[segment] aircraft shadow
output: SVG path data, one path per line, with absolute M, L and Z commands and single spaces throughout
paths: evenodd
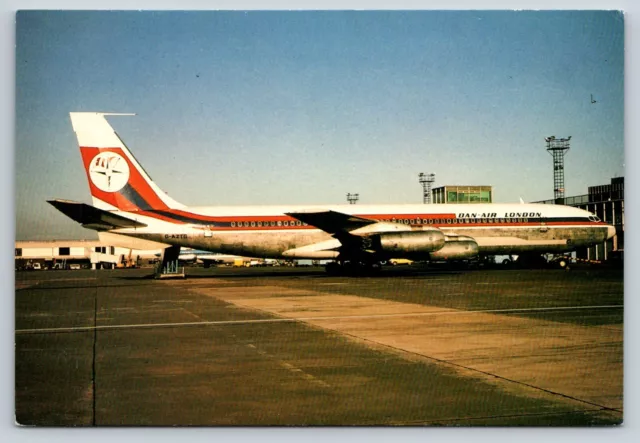
M 234 272 L 215 272 L 215 271 L 204 273 L 202 270 L 190 273 L 188 267 L 185 271 L 186 279 L 210 279 L 225 278 L 258 279 L 297 278 L 320 278 L 324 279 L 341 278 L 407 278 L 426 277 L 447 274 L 445 275 L 459 274 L 471 271 L 443 269 L 386 268 L 374 273 L 368 273 L 364 272 L 354 274 L 330 275 L 320 268 L 305 270 L 298 269 L 289 271 L 261 269 L 262 270 L 238 270 Z M 153 276 L 147 276 L 143 278 L 153 278 Z M 135 277 L 122 277 L 125 278 L 137 278 Z

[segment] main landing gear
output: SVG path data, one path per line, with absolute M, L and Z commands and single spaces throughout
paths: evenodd
M 512 266 L 521 269 L 534 269 L 557 268 L 569 270 L 570 259 L 565 256 L 556 257 L 549 260 L 544 256 L 539 254 L 522 254 L 514 261 L 510 258 L 503 261 L 503 265 L 508 266 Z
M 381 267 L 380 263 L 376 262 L 341 261 L 327 263 L 325 267 L 326 274 L 336 276 L 340 275 L 345 276 L 359 276 L 374 275 L 380 271 Z

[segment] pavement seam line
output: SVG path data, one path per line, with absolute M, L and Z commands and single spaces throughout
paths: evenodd
M 257 323 L 271 323 L 322 320 L 357 319 L 411 317 L 451 315 L 467 315 L 489 313 L 547 312 L 574 310 L 603 309 L 616 309 L 623 308 L 623 305 L 601 305 L 595 306 L 552 307 L 548 308 L 524 308 L 462 311 L 456 310 L 432 312 L 356 315 L 334 316 L 294 317 L 280 317 L 264 319 L 231 320 L 188 322 L 110 325 L 95 326 L 99 330 L 128 329 L 163 327 L 196 326 L 219 325 L 235 325 Z M 84 332 L 94 330 L 91 326 L 78 327 L 47 328 L 29 329 L 16 329 L 15 334 L 59 333 L 70 332 Z M 260 312 L 276 315 L 269 311 L 257 310 Z M 184 308 L 175 308 L 179 310 Z
M 291 372 L 297 375 L 301 376 L 307 380 L 314 383 L 326 388 L 330 388 L 332 386 L 324 381 L 312 375 L 300 368 L 294 365 L 283 360 L 279 359 L 273 355 L 263 350 L 259 349 L 253 344 L 247 344 L 246 346 L 250 348 L 255 350 L 258 354 L 275 361 L 278 365 Z

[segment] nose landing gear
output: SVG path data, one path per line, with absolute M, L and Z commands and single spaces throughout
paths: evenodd
M 374 275 L 380 271 L 381 267 L 379 262 L 342 261 L 341 261 L 327 263 L 325 270 L 328 275 L 353 276 L 363 276 Z

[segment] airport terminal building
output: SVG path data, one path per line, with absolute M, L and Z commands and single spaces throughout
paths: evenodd
M 432 191 L 431 199 L 434 204 L 451 204 L 462 203 L 466 204 L 471 203 L 491 203 L 493 200 L 493 193 L 492 186 L 474 185 L 447 185 L 435 188 Z
M 564 198 L 564 205 L 580 208 L 593 213 L 606 223 L 613 225 L 616 229 L 616 235 L 603 244 L 577 251 L 577 257 L 592 260 L 606 261 L 618 255 L 622 258 L 624 247 L 624 177 L 617 177 L 612 179 L 609 184 L 588 187 L 588 194 Z M 553 204 L 557 202 L 553 199 L 536 202 L 534 203 Z
M 160 253 L 160 250 L 135 250 L 107 245 L 98 241 L 80 240 L 57 240 L 53 241 L 16 241 L 14 255 L 16 269 L 39 269 L 108 268 L 140 266 L 156 259 L 156 255 Z

